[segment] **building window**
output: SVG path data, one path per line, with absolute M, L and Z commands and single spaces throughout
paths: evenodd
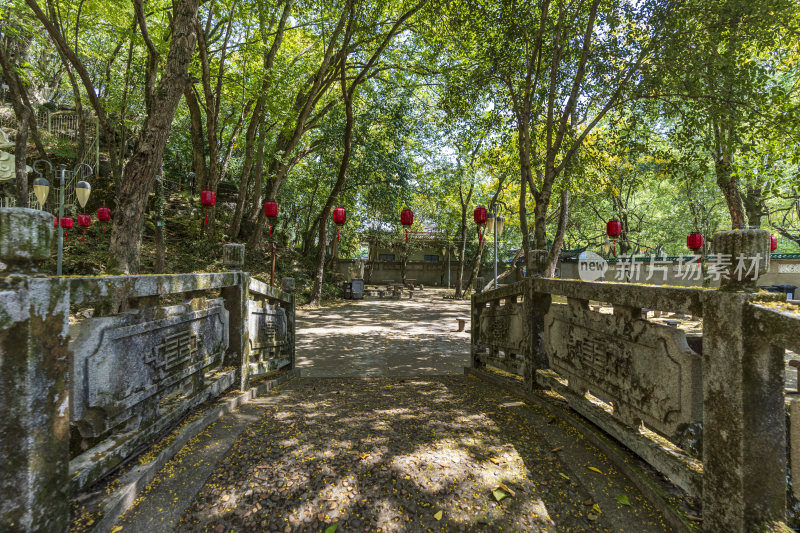
M 379 260 L 382 261 L 395 261 L 395 255 L 393 254 L 380 254 L 379 256 Z
M 424 255 L 424 261 L 429 262 L 438 262 L 439 260 L 439 256 L 434 254 L 428 254 Z

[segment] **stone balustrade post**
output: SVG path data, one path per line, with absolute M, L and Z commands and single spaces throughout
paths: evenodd
M 53 217 L 50 213 L 24 208 L 1 208 L 0 213 L 0 387 L 0 531 L 35 531 L 66 532 L 69 525 L 69 390 L 68 383 L 69 287 L 65 279 L 37 276 L 41 263 L 49 257 L 53 235 Z
M 529 283 L 526 298 L 527 315 L 529 320 L 530 342 L 526 356 L 524 376 L 526 389 L 539 388 L 536 378 L 536 370 L 549 368 L 549 362 L 544 342 L 545 316 L 549 309 L 552 298 L 550 294 L 536 292 L 534 284 L 536 279 L 543 276 L 547 264 L 548 250 L 530 250 L 527 260 L 527 276 Z
M 245 258 L 245 246 L 240 244 L 224 244 L 223 249 L 223 262 L 226 268 L 238 274 L 238 284 L 223 289 L 222 293 L 225 307 L 228 312 L 229 328 L 229 346 L 224 365 L 236 367 L 241 390 L 245 390 L 248 386 L 249 360 L 248 324 L 249 274 L 242 271 Z
M 296 301 L 295 290 L 296 292 L 295 279 L 292 277 L 284 277 L 281 281 L 281 285 L 282 291 L 292 295 L 291 302 L 286 308 L 287 318 L 288 322 L 287 327 L 291 339 L 290 356 L 291 363 L 289 368 L 296 369 Z
M 786 433 L 783 400 L 783 350 L 769 346 L 769 332 L 760 332 L 748 314 L 747 302 L 752 299 L 757 280 L 753 275 L 739 277 L 736 268 L 738 255 L 761 258 L 761 272 L 765 272 L 769 261 L 769 231 L 753 229 L 721 232 L 713 237 L 714 253 L 730 256 L 731 264 L 720 290 L 706 294 L 703 309 L 703 527 L 705 531 L 723 531 L 732 533 L 765 530 L 765 523 L 784 520 L 786 493 Z

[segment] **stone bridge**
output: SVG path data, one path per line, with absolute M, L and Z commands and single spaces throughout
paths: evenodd
M 48 256 L 52 234 L 50 216 L 24 209 L 0 209 L 0 253 L 7 275 L 0 280 L 0 530 L 5 531 L 559 531 L 785 531 L 796 502 L 786 467 L 796 431 L 789 416 L 796 408 L 793 394 L 784 391 L 784 349 L 800 353 L 800 314 L 778 296 L 752 292 L 747 285 L 718 291 L 534 278 L 473 297 L 471 303 L 446 299 L 444 291 L 416 290 L 413 299 L 367 299 L 315 309 L 296 309 L 290 279 L 280 291 L 242 273 L 243 246 L 225 246 L 227 273 L 150 276 L 49 278 L 35 274 L 37 263 Z M 458 318 L 468 318 L 468 331 L 457 332 Z

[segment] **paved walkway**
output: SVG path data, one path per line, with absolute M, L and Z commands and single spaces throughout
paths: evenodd
M 215 533 L 261 531 L 353 532 L 372 531 L 610 531 L 657 532 L 669 530 L 660 517 L 608 460 L 576 431 L 540 409 L 484 381 L 463 375 L 469 343 L 467 333 L 455 333 L 457 316 L 467 315 L 465 302 L 434 301 L 433 293 L 424 300 L 355 302 L 333 308 L 303 312 L 298 327 L 298 360 L 306 375 L 319 376 L 293 380 L 216 423 L 191 442 L 164 469 L 139 503 L 122 521 L 123 531 L 207 531 Z
M 444 290 L 427 289 L 414 291 L 413 299 L 394 300 L 390 298 L 357 300 L 332 307 L 298 310 L 297 333 L 297 365 L 303 376 L 320 377 L 345 376 L 406 376 L 440 374 L 461 374 L 469 361 L 469 320 L 464 332 L 458 332 L 456 317 L 470 317 L 470 304 L 468 300 L 443 299 Z

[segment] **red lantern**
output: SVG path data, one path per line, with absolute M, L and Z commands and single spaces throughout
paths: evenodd
M 202 190 L 201 193 L 201 204 L 205 209 L 205 219 L 204 226 L 207 226 L 208 222 L 208 213 L 211 207 L 215 206 L 215 193 L 210 190 Z
M 401 215 L 401 224 L 405 227 L 406 237 L 405 241 L 407 245 L 408 242 L 408 229 L 413 223 L 413 211 L 407 208 L 402 210 Z
M 337 227 L 337 241 L 341 240 L 340 239 L 340 230 L 341 226 L 345 224 L 346 220 L 346 209 L 339 207 L 333 210 L 333 220 Z
M 85 215 L 79 215 L 77 218 L 78 225 L 84 229 L 82 236 L 81 242 L 84 242 L 85 236 L 85 228 L 90 227 L 91 223 L 91 216 L 83 214 Z
M 687 247 L 695 252 L 703 248 L 704 240 L 702 234 L 697 232 L 692 232 L 687 237 Z
M 65 243 L 67 240 L 68 234 L 68 230 L 72 228 L 73 226 L 73 219 L 70 217 L 62 217 L 60 220 L 60 224 L 62 228 L 66 230 L 65 233 Z
M 482 244 L 483 228 L 486 223 L 488 215 L 486 208 L 482 206 L 478 206 L 474 211 L 474 221 L 478 227 L 479 237 L 479 244 Z
M 273 230 L 274 221 L 278 216 L 278 204 L 273 201 L 266 201 L 263 208 L 265 217 L 270 221 L 270 231 L 269 236 L 271 237 Z
M 614 238 L 620 236 L 622 231 L 622 226 L 620 220 L 613 219 L 607 222 L 606 230 L 608 237 Z
M 111 217 L 110 210 L 104 207 L 102 207 L 97 210 L 97 219 L 101 222 L 102 230 L 102 235 L 104 239 L 104 224 L 110 221 Z
M 53 224 L 54 228 L 57 228 L 59 224 L 59 220 L 58 217 L 54 217 L 54 221 Z
M 771 235 L 770 240 L 770 251 L 774 252 L 777 248 L 778 243 L 777 239 L 778 238 L 773 235 Z

